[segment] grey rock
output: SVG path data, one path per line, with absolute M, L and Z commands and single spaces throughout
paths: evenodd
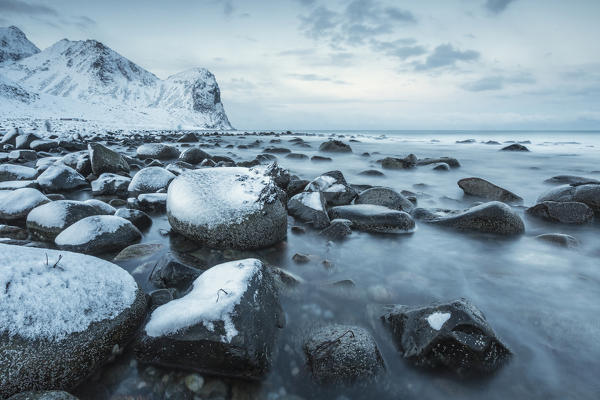
M 442 157 L 438 158 L 430 158 L 420 159 L 417 161 L 417 165 L 420 166 L 442 163 L 446 164 L 452 168 L 456 168 L 460 167 L 460 163 L 457 159 L 450 157 Z
M 159 143 L 148 143 L 142 145 L 137 148 L 136 153 L 137 157 L 143 159 L 151 159 L 166 160 L 178 158 L 181 152 L 175 147 L 170 145 Z
M 339 240 L 344 238 L 348 236 L 352 233 L 352 228 L 351 230 L 352 223 L 350 220 L 342 219 L 335 219 L 331 221 L 329 226 L 319 232 L 319 234 L 324 236 L 332 240 Z
M 190 147 L 181 153 L 179 157 L 180 160 L 186 162 L 190 164 L 197 164 L 202 162 L 203 160 L 212 158 L 211 155 L 204 151 L 198 147 Z
M 583 224 L 591 222 L 594 217 L 594 211 L 584 203 L 576 202 L 566 202 L 544 201 L 526 210 L 527 214 L 550 221 L 568 224 Z
M 65 165 L 55 164 L 47 169 L 37 178 L 37 182 L 40 187 L 47 192 L 57 192 L 74 190 L 88 185 L 88 183 L 84 177 L 75 170 Z
M 34 391 L 22 392 L 10 397 L 8 400 L 77 400 L 78 398 L 64 391 L 56 391 Z
M 89 155 L 92 173 L 93 172 L 97 177 L 104 173 L 111 173 L 115 174 L 122 173 L 128 173 L 130 169 L 129 165 L 123 156 L 117 152 L 110 149 L 98 143 L 90 143 L 88 146 Z
M 387 157 L 381 160 L 381 164 L 382 168 L 389 169 L 407 169 L 414 168 L 417 164 L 417 157 L 413 154 L 411 154 L 405 158 Z
M 596 180 L 596 179 L 578 176 L 568 175 L 558 175 L 560 176 L 555 176 L 544 181 L 546 183 L 554 184 L 558 184 L 562 185 L 567 184 L 575 186 L 592 183 L 595 184 L 600 184 L 600 181 Z
M 28 235 L 27 231 L 25 229 L 15 226 L 0 224 L 0 238 L 6 238 L 18 240 L 23 240 L 27 239 Z
M 287 205 L 289 214 L 302 221 L 311 223 L 316 228 L 324 228 L 328 226 L 330 221 L 325 206 L 325 198 L 322 192 L 303 192 L 294 196 L 289 200 Z
M 536 240 L 543 241 L 550 244 L 561 247 L 570 248 L 579 247 L 579 241 L 574 237 L 570 235 L 558 233 L 549 233 L 547 234 L 542 234 L 535 237 Z
M 149 228 L 152 224 L 152 219 L 144 212 L 140 210 L 134 209 L 124 208 L 116 211 L 114 215 L 125 219 L 129 221 L 135 225 L 139 230 L 144 230 Z
M 172 288 L 180 290 L 185 289 L 203 272 L 195 268 L 180 263 L 171 253 L 167 253 L 157 262 L 148 279 L 158 288 Z
M 524 152 L 528 152 L 530 151 L 527 147 L 520 144 L 512 144 L 510 145 L 505 147 L 500 150 L 501 151 L 513 151 Z
M 36 189 L 30 188 L 22 188 L 11 191 L 0 191 L 0 220 L 11 221 L 20 220 L 24 220 L 29 212 L 38 206 L 46 203 L 50 201 L 46 196 Z
M 348 153 L 352 152 L 352 151 L 351 147 L 347 144 L 341 141 L 337 140 L 331 140 L 326 142 L 325 142 L 320 145 L 319 150 L 325 152 L 335 152 Z
M 172 173 L 161 167 L 148 167 L 142 169 L 135 174 L 128 187 L 129 194 L 138 195 L 144 193 L 154 193 L 162 189 L 166 189 L 170 183 L 176 176 Z
M 355 200 L 354 204 L 370 204 L 383 206 L 394 210 L 410 212 L 414 207 L 413 205 L 406 197 L 390 188 L 382 187 L 374 187 L 361 192 Z
M 540 203 L 547 201 L 566 202 L 579 202 L 584 203 L 594 211 L 595 215 L 600 216 L 600 184 L 582 184 L 584 185 L 574 186 L 566 185 L 555 188 L 543 194 L 538 198 L 537 202 Z
M 8 164 L 2 164 L 0 167 L 0 181 L 33 180 L 37 175 L 37 171 L 32 168 L 18 165 Z
M 500 202 L 519 204 L 523 202 L 523 199 L 519 196 L 486 180 L 479 178 L 473 177 L 471 178 L 465 178 L 458 181 L 458 185 L 463 190 L 465 194 L 489 200 L 502 201 Z
M 97 196 L 102 195 L 108 195 L 125 196 L 128 192 L 128 187 L 131 182 L 131 178 L 115 174 L 116 173 L 102 173 L 97 179 L 91 182 L 92 194 Z
M 329 215 L 331 219 L 346 219 L 352 221 L 352 227 L 359 230 L 378 233 L 406 233 L 413 232 L 415 228 L 415 223 L 411 216 L 403 211 L 393 210 L 383 206 L 367 204 L 357 204 L 353 205 L 332 207 L 329 211 Z

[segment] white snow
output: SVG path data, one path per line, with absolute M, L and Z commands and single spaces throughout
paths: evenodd
M 102 214 L 111 215 L 115 213 L 117 211 L 116 208 L 105 202 L 97 199 L 89 199 L 84 201 L 84 203 L 94 207 L 95 208 Z
M 32 209 L 38 205 L 50 201 L 46 196 L 36 189 L 30 188 L 22 188 L 17 190 L 9 191 L 5 190 L 0 192 L 0 213 L 7 215 L 15 215 L 23 212 L 29 209 Z
M 324 191 L 335 183 L 336 179 L 328 175 L 321 175 L 312 181 L 305 187 L 305 191 Z
M 171 181 L 175 178 L 174 174 L 162 167 L 154 166 L 156 167 L 150 167 L 144 168 L 137 172 L 132 179 L 128 187 L 128 192 L 139 192 L 146 193 L 155 192 L 168 186 Z
M 445 322 L 449 320 L 451 316 L 451 313 L 434 312 L 427 317 L 427 320 L 431 328 L 438 331 L 441 329 Z
M 0 190 L 15 190 L 17 189 L 31 187 L 36 186 L 35 181 L 31 180 L 20 180 L 16 181 L 8 181 L 0 182 Z
M 27 222 L 33 222 L 41 226 L 50 228 L 51 227 L 63 227 L 67 215 L 66 211 L 69 204 L 79 203 L 78 201 L 70 200 L 58 200 L 38 206 L 31 211 L 27 216 Z
M 41 52 L 33 43 L 28 40 L 26 36 L 21 30 L 14 26 L 8 27 L 0 27 L 0 63 L 5 62 L 15 61 L 20 59 Z
M 148 336 L 156 337 L 174 333 L 191 326 L 201 324 L 208 330 L 214 330 L 214 321 L 224 321 L 226 335 L 220 339 L 224 342 L 228 342 L 239 333 L 232 320 L 232 314 L 236 305 L 240 303 L 242 297 L 247 290 L 250 281 L 256 276 L 262 280 L 261 261 L 254 259 L 246 259 L 219 264 L 207 270 L 193 282 L 192 290 L 185 296 L 179 299 L 173 300 L 159 307 L 153 312 L 145 330 Z
M 323 211 L 323 204 L 321 200 L 321 194 L 318 192 L 303 192 L 298 195 L 300 198 L 301 203 L 313 209 Z
M 271 189 L 274 184 L 270 177 L 262 174 L 260 170 L 256 170 L 240 167 L 220 167 L 186 171 L 174 180 L 169 187 L 167 199 L 167 209 L 169 213 L 179 220 L 211 228 L 222 224 L 241 223 L 246 216 L 261 209 L 265 200 L 271 200 L 262 198 L 264 194 L 273 192 Z
M 18 165 L 8 164 L 2 164 L 0 167 L 0 176 L 5 175 L 13 177 L 6 180 L 29 180 L 34 179 L 37 174 L 36 170 L 32 168 Z
M 90 242 L 99 236 L 105 233 L 114 233 L 122 226 L 131 224 L 128 220 L 114 215 L 98 215 L 84 218 L 78 221 L 64 230 L 55 238 L 55 242 L 58 246 L 69 245 L 79 245 Z
M 59 176 L 65 178 L 64 187 L 68 189 L 86 184 L 85 178 L 74 169 L 68 166 L 60 164 L 56 164 L 47 168 L 37 179 L 38 184 L 42 187 L 51 187 L 55 181 Z
M 137 286 L 133 278 L 124 270 L 116 265 L 98 258 L 70 252 L 0 244 L 0 333 L 7 332 L 10 336 L 17 335 L 30 339 L 49 339 L 60 340 L 70 333 L 83 331 L 93 322 L 115 317 L 134 302 Z M 55 268 L 53 268 L 60 255 L 62 257 Z

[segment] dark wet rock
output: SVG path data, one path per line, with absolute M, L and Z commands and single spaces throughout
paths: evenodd
M 207 270 L 194 282 L 193 289 L 182 298 L 169 302 L 153 311 L 135 346 L 136 357 L 142 362 L 195 371 L 208 374 L 247 379 L 259 379 L 265 376 L 270 368 L 277 334 L 284 321 L 276 287 L 271 273 L 259 260 L 247 259 L 218 265 Z M 192 302 L 210 298 L 210 307 L 187 309 L 186 302 Z M 183 311 L 188 317 L 183 325 L 177 318 Z M 220 314 L 213 311 L 221 303 L 224 308 Z M 248 277 L 243 283 L 237 284 L 241 278 L 234 277 Z M 176 330 L 171 325 L 171 319 L 176 325 Z
M 38 157 L 36 152 L 32 150 L 14 150 L 10 152 L 8 156 L 9 160 L 16 161 L 24 162 L 36 160 Z
M 583 203 L 577 202 L 565 202 L 545 201 L 529 208 L 526 211 L 529 215 L 545 219 L 549 221 L 570 224 L 583 224 L 591 222 L 594 217 L 594 213 L 590 207 Z
M 461 231 L 471 231 L 504 235 L 518 235 L 524 233 L 525 228 L 522 220 L 516 212 L 509 206 L 504 203 L 496 201 L 492 201 L 471 208 L 463 211 L 452 212 L 439 215 L 421 208 L 413 210 L 413 216 L 418 219 L 428 223 L 449 227 Z
M 102 173 L 99 177 L 91 182 L 92 194 L 96 196 L 105 195 L 125 196 L 128 192 L 128 187 L 131 182 L 131 178 L 115 174 L 116 173 Z
M 303 345 L 303 349 L 306 355 L 309 368 L 315 381 L 324 384 L 345 384 L 369 381 L 376 377 L 385 370 L 385 364 L 373 336 L 365 328 L 349 325 L 329 325 L 314 329 L 308 334 Z
M 118 198 L 114 198 L 110 200 L 109 199 L 108 204 L 115 208 L 123 207 L 127 205 L 127 201 L 124 199 Z
M 27 231 L 25 229 L 15 226 L 0 224 L 0 238 L 6 238 L 18 240 L 23 240 L 27 239 L 28 235 Z
M 325 206 L 325 198 L 322 192 L 303 192 L 294 196 L 289 200 L 287 205 L 289 214 L 302 221 L 311 223 L 316 229 L 328 227 L 330 221 Z
M 356 229 L 369 232 L 384 233 L 404 233 L 413 232 L 415 228 L 415 223 L 411 216 L 405 212 L 390 209 L 382 206 L 367 204 L 357 204 L 353 205 L 332 207 L 329 211 L 329 215 L 331 219 L 346 219 L 352 221 L 352 227 Z
M 578 176 L 568 175 L 558 175 L 560 176 L 555 176 L 544 181 L 546 183 L 554 184 L 558 184 L 562 185 L 567 184 L 574 186 L 586 184 L 600 184 L 600 181 L 590 178 Z
M 321 156 L 315 155 L 311 157 L 311 161 L 320 162 L 329 162 L 333 161 L 332 158 L 328 157 Z
M 325 142 L 320 145 L 319 150 L 325 152 L 333 152 L 348 153 L 352 152 L 352 151 L 351 147 L 347 144 L 341 141 L 337 140 L 331 140 L 326 142 Z
M 505 147 L 500 150 L 501 151 L 512 151 L 523 152 L 527 152 L 531 151 L 525 146 L 520 144 L 512 144 L 510 145 Z
M 566 202 L 579 202 L 584 203 L 594 211 L 595 215 L 600 216 L 600 184 L 585 184 L 583 185 L 574 186 L 568 185 L 560 186 L 549 191 L 543 194 L 538 198 L 537 202 L 540 203 L 547 201 Z
M 38 185 L 45 191 L 50 192 L 71 191 L 89 185 L 85 178 L 75 170 L 65 165 L 56 164 L 45 170 L 37 179 Z
M 169 145 L 161 143 L 146 143 L 137 148 L 136 153 L 137 157 L 141 159 L 149 159 L 168 160 L 178 158 L 180 154 L 180 152 L 176 147 Z
M 420 159 L 417 161 L 417 165 L 420 166 L 435 164 L 444 163 L 448 165 L 452 168 L 456 168 L 460 167 L 460 164 L 458 160 L 454 158 L 448 157 L 442 157 L 438 158 L 430 158 Z
M 549 233 L 547 234 L 542 234 L 535 237 L 536 240 L 542 241 L 556 246 L 568 248 L 573 248 L 579 246 L 579 241 L 574 237 L 570 235 L 558 233 Z
M 287 214 L 284 203 L 281 198 L 281 191 L 270 176 L 264 174 L 264 169 L 235 168 L 220 168 L 202 169 L 186 172 L 175 179 L 169 187 L 167 201 L 167 215 L 172 228 L 177 232 L 191 239 L 204 243 L 209 247 L 246 249 L 266 247 L 283 240 L 287 233 Z
M 147 258 L 151 256 L 164 249 L 165 245 L 158 243 L 137 243 L 139 244 L 134 244 L 127 247 L 122 250 L 114 257 L 113 261 L 120 261 L 136 259 L 137 260 L 142 260 Z
M 471 177 L 473 178 L 465 178 L 458 181 L 458 186 L 461 187 L 466 195 L 478 197 L 489 200 L 501 201 L 507 203 L 520 204 L 524 201 L 521 197 L 509 191 L 481 178 Z
M 126 247 L 139 241 L 142 237 L 141 232 L 129 221 L 123 218 L 112 215 L 99 215 L 84 218 L 73 224 L 61 232 L 55 239 L 56 245 L 60 248 L 69 251 L 79 252 L 87 254 L 98 254 L 121 250 Z
M 144 211 L 153 213 L 158 212 L 166 212 L 167 193 L 147 193 L 145 194 L 139 194 L 138 199 L 139 209 Z
M 463 140 L 458 140 L 457 139 L 456 144 L 469 144 L 476 143 L 476 140 L 474 139 L 467 139 Z
M 298 253 L 297 253 L 292 256 L 292 260 L 297 263 L 300 264 L 305 264 L 310 262 L 311 260 L 311 256 L 306 254 Z
M 291 178 L 290 174 L 288 170 L 279 166 L 276 162 L 271 162 L 263 168 L 256 170 L 262 173 L 271 178 L 277 186 L 283 190 L 286 190 L 290 182 Z
M 0 181 L 7 181 L 30 180 L 34 179 L 37 175 L 36 169 L 28 167 L 18 165 L 8 164 L 2 164 L 0 167 Z
M 198 147 L 190 147 L 181 153 L 179 159 L 190 164 L 197 164 L 201 162 L 206 159 L 211 159 L 211 155 L 206 152 Z
M 88 203 L 71 200 L 58 200 L 38 206 L 31 211 L 27 216 L 26 225 L 28 230 L 34 238 L 45 241 L 53 241 L 62 231 L 81 219 L 94 215 L 105 214 L 109 214 Z
M 34 391 L 22 392 L 11 397 L 7 400 L 78 400 L 78 398 L 64 391 Z
M 15 148 L 18 149 L 29 149 L 32 142 L 36 140 L 42 139 L 38 136 L 32 133 L 25 133 L 27 134 L 18 135 L 15 139 Z
M 174 288 L 180 290 L 184 290 L 203 272 L 195 268 L 180 263 L 171 253 L 167 253 L 156 263 L 148 279 L 157 287 L 162 288 Z
M 510 351 L 497 337 L 480 310 L 465 300 L 459 300 L 449 303 L 420 307 L 397 305 L 385 307 L 381 320 L 390 331 L 400 354 L 416 366 L 427 368 L 444 368 L 462 375 L 493 372 L 503 365 L 511 355 Z
M 377 170 L 370 169 L 372 170 L 366 170 L 359 172 L 358 176 L 359 175 L 368 176 L 384 176 L 386 175 L 382 172 Z
M 335 219 L 331 221 L 329 226 L 319 232 L 319 234 L 324 236 L 332 240 L 340 240 L 348 236 L 352 233 L 352 228 L 351 230 L 352 223 L 350 220 L 344 219 Z
M 382 187 L 374 187 L 361 192 L 360 192 L 354 203 L 357 204 L 369 204 L 383 206 L 394 210 L 410 212 L 414 207 L 412 203 L 404 196 L 390 188 Z
M 276 147 L 268 147 L 263 150 L 264 153 L 280 154 L 284 154 L 291 153 L 291 150 L 286 148 Z
M 174 297 L 173 298 L 175 290 L 171 289 L 162 288 L 164 289 L 158 289 L 153 291 L 149 293 L 149 303 L 148 305 L 149 311 L 152 311 L 158 307 L 171 301 Z
M 381 160 L 381 164 L 382 168 L 389 169 L 407 169 L 414 168 L 417 164 L 417 157 L 413 154 L 411 154 L 405 158 L 387 157 Z
M 298 153 L 290 153 L 286 155 L 285 158 L 292 159 L 300 160 L 305 159 L 309 159 L 309 158 L 306 154 Z
M 450 166 L 448 164 L 444 163 L 439 163 L 441 164 L 436 164 L 433 168 L 433 170 L 438 171 L 448 171 L 450 170 Z
M 176 176 L 172 173 L 161 167 L 147 167 L 137 172 L 132 179 L 128 187 L 128 192 L 133 195 L 138 195 L 144 193 L 155 193 L 162 189 L 166 189 L 170 183 Z
M 149 228 L 152 224 L 152 219 L 144 212 L 140 210 L 136 209 L 123 208 L 118 210 L 114 215 L 125 219 L 129 221 L 134 225 L 140 230 L 145 230 Z
M 198 142 L 198 139 L 194 133 L 189 132 L 184 134 L 177 139 L 177 142 L 184 143 L 189 143 Z
M 292 233 L 298 234 L 302 234 L 306 233 L 306 229 L 304 227 L 298 226 L 293 226 L 290 228 Z
M 290 198 L 299 193 L 303 191 L 305 187 L 309 184 L 309 180 L 294 178 L 292 177 L 286 189 L 286 194 L 288 198 Z
M 491 145 L 500 145 L 500 143 L 496 141 L 491 140 L 487 140 L 489 141 L 484 142 L 484 144 Z
M 11 191 L 0 191 L 0 220 L 9 221 L 24 220 L 29 212 L 38 206 L 49 202 L 50 200 L 38 190 L 31 188 L 22 188 Z
M 88 146 L 89 155 L 92 171 L 97 177 L 104 173 L 111 173 L 115 174 L 122 173 L 128 173 L 130 169 L 129 165 L 123 156 L 117 152 L 110 149 L 98 143 L 90 143 Z
M 92 173 L 91 162 L 89 156 L 89 151 L 82 151 L 75 153 L 71 153 L 64 156 L 58 161 L 63 164 L 78 171 L 82 176 L 86 176 Z

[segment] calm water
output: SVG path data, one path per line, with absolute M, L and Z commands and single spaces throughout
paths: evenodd
M 523 216 L 527 232 L 516 240 L 460 233 L 419 223 L 416 233 L 408 235 L 374 235 L 356 232 L 343 242 L 327 242 L 308 226 L 306 234 L 299 235 L 288 232 L 287 242 L 258 252 L 227 252 L 198 249 L 188 243 L 174 243 L 158 232 L 169 227 L 165 216 L 158 216 L 143 241 L 164 243 L 170 251 L 177 251 L 199 267 L 206 268 L 226 260 L 252 256 L 291 271 L 307 282 L 281 298 L 288 322 L 277 343 L 278 353 L 270 375 L 260 384 L 249 385 L 228 381 L 230 395 L 275 399 L 296 395 L 308 399 L 356 398 L 405 399 L 598 399 L 600 391 L 600 222 L 585 227 L 550 224 Z M 294 136 L 280 136 L 281 143 L 268 143 L 274 137 L 257 137 L 264 142 L 259 148 L 244 150 L 224 146 L 251 143 L 257 136 L 222 138 L 221 147 L 205 149 L 210 153 L 228 155 L 237 160 L 249 160 L 269 145 L 285 147 L 310 156 L 317 153 L 318 145 L 330 135 L 345 135 L 344 142 L 354 138 L 352 155 L 333 155 L 334 162 L 317 163 L 306 160 L 291 160 L 279 155 L 279 163 L 302 178 L 311 179 L 326 171 L 340 169 L 350 183 L 378 185 L 417 192 L 420 207 L 467 208 L 473 200 L 464 198 L 456 182 L 461 178 L 475 176 L 487 179 L 524 197 L 524 206 L 532 206 L 539 195 L 553 186 L 544 183 L 544 179 L 563 174 L 579 175 L 600 179 L 600 133 L 580 132 L 372 132 L 309 132 L 304 139 L 312 145 L 311 149 L 296 147 L 287 142 Z M 498 335 L 514 352 L 511 362 L 490 378 L 465 382 L 453 376 L 416 369 L 400 358 L 368 305 L 391 303 L 418 305 L 451 300 L 465 296 L 481 309 Z M 323 322 L 355 324 L 368 328 L 374 335 L 386 362 L 387 374 L 369 387 L 321 388 L 311 382 L 301 348 L 302 335 L 308 327 Z M 137 365 L 128 353 L 91 380 L 79 394 L 85 398 L 162 398 L 155 392 L 160 378 L 149 376 L 144 366 Z M 365 177 L 357 174 L 364 169 L 380 169 L 375 161 L 386 156 L 405 156 L 410 153 L 423 157 L 451 156 L 458 159 L 463 167 L 446 172 L 435 172 L 430 165 L 407 171 L 384 171 L 386 177 Z M 578 249 L 557 248 L 534 240 L 535 235 L 551 232 L 569 233 L 581 241 Z M 487 140 L 504 141 L 531 141 L 529 153 L 499 152 L 500 146 L 480 143 Z M 148 260 L 150 267 L 140 268 L 140 262 L 122 263 L 146 289 L 150 290 L 147 275 L 159 254 Z M 343 290 L 332 287 L 329 283 L 350 278 L 356 285 L 355 289 Z M 313 255 L 314 262 L 298 265 L 291 260 L 297 252 Z M 455 140 L 476 139 L 477 143 L 457 145 Z M 322 260 L 329 260 L 334 267 L 324 268 Z M 298 223 L 289 217 L 289 228 Z

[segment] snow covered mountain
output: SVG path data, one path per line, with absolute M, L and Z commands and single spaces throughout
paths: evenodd
M 0 63 L 7 61 L 16 61 L 40 52 L 40 51 L 33 43 L 29 41 L 24 33 L 18 28 L 14 26 L 11 26 L 7 28 L 0 27 Z
M 204 68 L 195 68 L 172 76 L 164 81 L 96 40 L 74 41 L 63 39 L 46 49 L 15 61 L 8 61 L 0 64 L 0 109 L 5 108 L 15 115 L 42 118 L 54 117 L 63 118 L 76 118 L 99 121 L 116 121 L 129 126 L 168 127 L 182 126 L 211 129 L 232 129 L 221 102 L 220 91 L 214 75 Z M 23 108 L 23 102 L 30 104 Z

